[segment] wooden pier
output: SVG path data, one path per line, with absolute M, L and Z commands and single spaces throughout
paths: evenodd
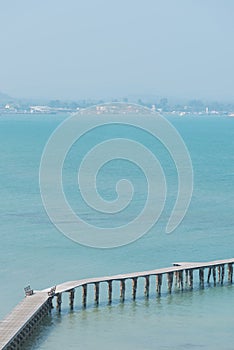
M 144 278 L 144 292 L 145 298 L 149 298 L 150 282 L 150 277 L 155 275 L 155 286 L 157 296 L 160 297 L 162 291 L 163 281 L 166 277 L 167 292 L 171 294 L 173 290 L 180 291 L 187 289 L 192 290 L 195 283 L 202 288 L 212 283 L 215 287 L 218 284 L 222 285 L 225 282 L 232 283 L 233 279 L 233 270 L 234 258 L 230 259 L 220 260 L 203 263 L 191 263 L 185 262 L 179 263 L 175 263 L 170 267 L 147 271 L 123 274 L 98 278 L 91 278 L 67 282 L 44 290 L 35 292 L 26 296 L 6 318 L 0 322 L 0 349 L 9 350 L 20 349 L 24 343 L 31 335 L 42 319 L 50 312 L 53 305 L 53 299 L 56 298 L 56 306 L 59 313 L 61 310 L 63 293 L 69 293 L 69 306 L 72 311 L 74 306 L 76 288 L 82 288 L 82 305 L 86 308 L 87 300 L 87 285 L 94 285 L 94 302 L 97 307 L 99 303 L 100 289 L 100 283 L 107 283 L 108 288 L 107 299 L 109 305 L 112 301 L 112 286 L 114 281 L 119 281 L 120 285 L 120 301 L 124 303 L 126 291 L 126 280 L 132 280 L 132 299 L 136 300 L 136 295 L 138 283 L 138 278 Z

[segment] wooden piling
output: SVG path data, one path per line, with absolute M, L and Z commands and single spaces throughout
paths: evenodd
M 207 283 L 210 283 L 211 271 L 211 267 L 209 267 L 208 272 Z
M 123 303 L 125 299 L 125 279 L 121 279 L 123 280 L 120 280 L 120 299 Z
M 179 289 L 180 287 L 182 291 L 183 289 L 183 270 L 180 270 L 179 273 Z
M 189 286 L 192 290 L 193 286 L 193 269 L 189 269 Z
M 179 278 L 178 271 L 176 271 L 174 272 L 175 280 L 175 287 L 178 288 L 178 280 Z
M 212 269 L 213 274 L 213 278 L 214 286 L 216 285 L 216 268 L 215 265 Z
M 185 273 L 185 284 L 188 285 L 188 271 L 186 268 Z
M 168 274 L 167 272 L 168 287 L 168 291 L 171 295 L 172 290 L 173 280 L 173 272 L 169 272 Z
M 161 295 L 161 291 L 162 279 L 162 274 L 157 274 L 156 277 L 156 291 L 159 297 Z
M 83 307 L 85 308 L 86 307 L 87 299 L 87 284 L 83 284 L 85 285 L 82 285 L 83 292 L 82 295 L 82 299 Z
M 225 264 L 221 265 L 221 284 L 223 284 L 225 272 L 225 265 L 223 265 Z
M 96 307 L 99 303 L 99 282 L 95 282 L 94 285 L 94 301 L 96 305 Z
M 49 312 L 54 308 L 53 303 L 53 299 L 51 296 L 48 301 L 49 308 Z
M 75 289 L 71 289 L 73 290 L 70 290 L 69 295 L 69 305 L 71 310 L 73 310 L 74 306 L 74 301 Z
M 136 298 L 137 284 L 137 278 L 133 278 L 132 281 L 132 297 L 134 301 Z
M 111 304 L 112 302 L 112 281 L 108 281 L 108 303 Z
M 203 287 L 204 287 L 204 268 L 200 268 L 199 271 L 199 278 L 200 286 Z
M 220 264 L 217 268 L 218 276 L 218 283 L 220 283 L 221 279 L 221 267 Z
M 145 276 L 145 286 L 144 293 L 147 298 L 149 297 L 149 289 L 150 281 L 149 276 Z
M 180 277 L 180 271 L 178 271 L 177 274 L 177 288 L 180 289 L 180 279 L 181 275 Z
M 232 283 L 233 275 L 233 264 L 232 263 L 228 263 L 228 282 Z
M 57 308 L 59 312 L 61 311 L 62 297 L 62 293 L 58 293 L 57 296 Z

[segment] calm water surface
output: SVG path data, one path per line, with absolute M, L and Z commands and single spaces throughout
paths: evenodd
M 81 246 L 69 240 L 55 229 L 48 219 L 41 201 L 38 180 L 38 173 L 41 155 L 45 144 L 51 133 L 66 116 L 60 115 L 5 115 L 0 117 L 0 199 L 1 238 L 0 251 L 1 302 L 0 317 L 6 314 L 23 298 L 23 287 L 29 283 L 35 289 L 41 289 L 68 280 L 151 269 L 168 266 L 175 261 L 203 261 L 233 257 L 234 237 L 233 229 L 234 225 L 233 205 L 234 201 L 234 119 L 225 117 L 194 117 L 182 118 L 174 117 L 169 119 L 180 133 L 185 141 L 191 156 L 194 168 L 194 193 L 188 213 L 182 223 L 172 235 L 165 235 L 164 230 L 176 194 L 177 178 L 173 163 L 168 155 L 158 143 L 136 132 L 135 138 L 157 153 L 167 178 L 169 194 L 164 211 L 157 225 L 146 235 L 134 243 L 123 247 L 109 250 L 94 249 Z M 55 313 L 52 319 L 48 318 L 32 344 L 28 344 L 28 348 L 37 349 L 78 349 L 78 344 L 87 349 L 174 349 L 233 349 L 233 314 L 232 310 L 233 286 L 211 287 L 203 291 L 196 288 L 193 293 L 175 294 L 171 296 L 164 295 L 159 299 L 155 297 L 153 279 L 149 301 L 142 299 L 143 282 L 139 282 L 137 302 L 130 302 L 131 286 L 127 285 L 127 299 L 124 305 L 114 302 L 112 307 L 105 307 L 105 286 L 101 292 L 101 308 L 91 308 L 92 291 L 89 289 L 90 305 L 85 312 L 81 308 L 81 291 L 77 291 L 74 312 L 70 313 L 67 307 L 69 303 L 64 299 L 61 317 Z M 121 172 L 136 184 L 135 205 L 130 208 L 126 216 L 131 218 L 135 211 L 139 211 L 145 198 L 145 185 L 144 178 L 137 169 L 126 163 L 112 163 L 99 175 L 98 182 L 101 194 L 112 199 L 114 184 L 121 176 Z M 64 166 L 64 187 L 67 195 L 73 205 L 88 220 L 93 219 L 97 225 L 103 225 L 105 218 L 95 217 L 85 206 L 78 197 L 78 191 L 73 191 L 76 185 L 77 163 L 92 142 L 107 138 L 100 134 L 95 137 L 91 136 L 72 149 Z M 128 135 L 128 131 L 110 129 L 104 134 L 110 137 Z M 118 301 L 118 288 L 116 284 L 114 293 Z M 77 157 L 77 150 L 81 151 Z

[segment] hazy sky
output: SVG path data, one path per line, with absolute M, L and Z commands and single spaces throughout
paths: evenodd
M 234 101 L 234 0 L 81 0 L 0 0 L 0 90 L 16 97 L 39 97 L 68 99 L 118 97 L 137 94 L 150 95 L 208 98 Z

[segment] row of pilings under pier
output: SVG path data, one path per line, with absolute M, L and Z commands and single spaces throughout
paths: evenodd
M 88 289 L 88 285 L 94 284 L 94 290 L 93 295 L 94 301 L 94 305 L 99 306 L 100 290 L 100 283 L 107 283 L 107 300 L 108 304 L 112 304 L 113 294 L 113 282 L 119 281 L 119 301 L 124 303 L 126 294 L 126 280 L 132 279 L 132 300 L 136 299 L 137 294 L 138 278 L 144 278 L 144 295 L 147 299 L 150 294 L 150 284 L 155 276 L 155 288 L 157 296 L 161 296 L 163 283 L 163 280 L 166 276 L 166 288 L 168 293 L 170 294 L 174 291 L 175 292 L 193 289 L 195 283 L 202 288 L 205 288 L 205 284 L 208 286 L 212 285 L 216 286 L 217 283 L 221 285 L 224 283 L 225 275 L 225 264 L 206 268 L 202 267 L 197 269 L 191 268 L 182 269 L 174 271 L 171 271 L 154 275 L 150 274 L 145 276 L 121 278 L 110 280 L 102 280 L 95 282 L 86 283 L 80 286 L 82 289 L 82 305 L 85 309 L 87 305 Z M 75 288 L 66 291 L 69 295 L 69 306 L 72 311 L 74 307 L 75 293 Z M 232 283 L 233 277 L 233 266 L 231 262 L 227 266 L 227 278 L 226 282 Z M 62 298 L 62 292 L 55 295 L 57 299 L 56 306 L 59 311 L 61 310 Z M 52 297 L 51 302 L 52 304 Z

